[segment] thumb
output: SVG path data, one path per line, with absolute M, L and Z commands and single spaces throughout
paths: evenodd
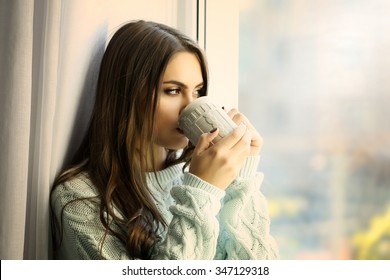
M 202 134 L 199 138 L 198 142 L 195 148 L 193 153 L 196 155 L 199 155 L 206 150 L 212 145 L 212 140 L 218 136 L 219 130 L 218 128 L 214 128 L 214 129 L 207 133 Z

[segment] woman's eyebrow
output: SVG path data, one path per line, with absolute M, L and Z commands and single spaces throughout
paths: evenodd
M 183 83 L 179 81 L 174 80 L 170 80 L 168 81 L 164 81 L 163 84 L 174 84 L 184 88 L 188 88 L 188 86 Z M 196 88 L 202 86 L 203 86 L 204 82 L 199 83 L 197 86 L 196 84 Z

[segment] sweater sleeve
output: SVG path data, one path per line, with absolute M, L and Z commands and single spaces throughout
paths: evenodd
M 274 239 L 270 234 L 270 221 L 265 197 L 260 191 L 260 186 L 263 179 L 263 174 L 256 171 L 257 166 L 259 161 L 259 157 L 248 157 L 238 176 L 226 190 L 226 194 L 223 200 L 223 205 L 219 214 L 221 229 L 218 241 L 216 259 L 279 259 L 279 254 L 278 249 Z
M 155 259 L 213 259 L 216 253 L 216 249 L 219 232 L 219 224 L 216 218 L 220 209 L 220 202 L 225 192 L 211 185 L 197 177 L 189 173 L 185 173 L 182 185 L 172 188 L 171 194 L 177 203 L 169 208 L 173 216 L 168 228 L 165 238 L 157 247 Z

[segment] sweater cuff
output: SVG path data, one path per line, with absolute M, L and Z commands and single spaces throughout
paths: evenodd
M 191 186 L 195 188 L 201 189 L 219 198 L 221 198 L 225 195 L 225 191 L 216 187 L 213 185 L 205 181 L 193 174 L 188 172 L 187 171 L 184 175 L 183 184 L 186 185 Z
M 259 163 L 260 159 L 260 156 L 249 156 L 244 163 L 244 164 L 240 170 L 239 175 L 240 178 L 250 178 L 255 176 L 257 172 L 257 167 Z

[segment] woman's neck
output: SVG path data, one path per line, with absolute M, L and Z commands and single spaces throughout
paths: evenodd
M 154 167 L 158 171 L 165 169 L 166 166 L 165 166 L 167 155 L 168 153 L 166 149 L 160 146 L 154 145 L 153 150 L 154 160 L 153 158 L 149 158 L 151 159 L 147 162 L 153 162 L 154 166 L 150 166 L 148 167 L 148 171 L 154 171 Z

